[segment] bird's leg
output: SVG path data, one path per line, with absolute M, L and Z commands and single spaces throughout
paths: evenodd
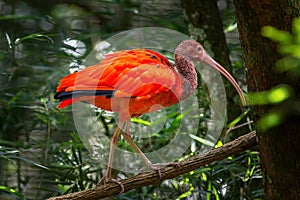
M 121 192 L 119 193 L 123 193 L 124 191 L 124 187 L 122 183 L 117 180 L 112 178 L 111 176 L 113 160 L 114 156 L 114 153 L 116 146 L 118 140 L 121 132 L 121 128 L 119 127 L 123 127 L 124 123 L 124 122 L 117 127 L 114 133 L 110 143 L 110 150 L 108 164 L 107 169 L 104 176 L 99 180 L 98 184 L 99 184 L 104 180 L 106 182 L 114 182 L 120 185 L 121 189 Z
M 161 167 L 168 166 L 178 166 L 178 164 L 173 162 L 166 163 L 162 163 L 152 164 L 151 162 L 144 154 L 134 142 L 132 139 L 129 131 L 130 127 L 130 121 L 126 121 L 125 124 L 125 131 L 123 134 L 124 138 L 130 145 L 133 149 L 145 163 L 147 166 L 147 168 L 152 170 L 157 171 L 158 175 L 159 175 L 160 179 L 162 178 L 161 171 L 160 172 Z

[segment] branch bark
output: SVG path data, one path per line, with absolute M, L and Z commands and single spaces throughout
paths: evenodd
M 157 172 L 149 172 L 141 173 L 135 176 L 120 181 L 124 187 L 124 192 L 144 186 L 157 183 L 167 179 L 170 179 L 197 169 L 200 167 L 210 163 L 224 159 L 237 153 L 239 153 L 252 147 L 257 144 L 256 139 L 256 133 L 257 132 L 253 131 L 249 133 L 238 138 L 231 142 L 227 143 L 222 146 L 208 151 L 202 154 L 194 156 L 182 161 L 178 162 L 178 166 L 166 167 L 162 168 L 161 171 L 162 179 L 159 178 Z M 108 183 L 104 185 L 98 186 L 94 188 L 74 193 L 67 194 L 62 196 L 53 197 L 48 200 L 96 200 L 107 197 L 118 195 L 121 189 L 119 185 L 115 183 Z

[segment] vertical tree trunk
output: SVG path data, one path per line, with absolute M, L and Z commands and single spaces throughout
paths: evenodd
M 276 0 L 272 1 L 268 0 L 234 0 L 237 14 L 238 27 L 240 34 L 242 46 L 244 50 L 244 62 L 246 67 L 248 87 L 250 91 L 262 91 L 267 90 L 279 84 L 285 83 L 290 84 L 288 77 L 284 74 L 280 74 L 276 73 L 273 67 L 280 56 L 276 51 L 276 44 L 265 38 L 261 34 L 262 27 L 269 25 L 285 31 L 291 31 L 291 26 L 293 18 L 300 16 L 299 3 L 295 0 L 284 0 L 286 1 Z M 282 124 L 265 132 L 258 132 L 257 137 L 258 137 L 261 161 L 265 179 L 265 187 L 266 199 L 300 199 L 300 169 L 299 160 L 300 150 L 299 146 L 300 136 L 300 117 L 295 115 L 285 120 Z M 253 109 L 255 119 L 257 119 L 270 110 L 272 106 L 256 106 Z

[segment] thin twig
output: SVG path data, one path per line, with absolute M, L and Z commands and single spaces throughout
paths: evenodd
M 240 124 L 236 126 L 231 127 L 226 131 L 225 135 L 226 135 L 230 134 L 228 133 L 235 129 L 241 128 L 242 127 L 246 125 L 248 125 L 254 122 L 255 121 L 252 120 L 248 121 L 244 123 Z
M 124 187 L 124 192 L 144 186 L 161 182 L 162 180 L 171 179 L 180 175 L 187 173 L 207 164 L 224 159 L 237 153 L 239 153 L 252 147 L 257 144 L 256 140 L 255 131 L 251 132 L 223 145 L 223 146 L 210 150 L 202 154 L 194 156 L 182 161 L 178 162 L 178 166 L 167 167 L 161 168 L 161 180 L 156 172 L 149 172 L 141 173 L 137 175 L 124 180 L 120 180 Z M 107 183 L 107 184 L 90 189 L 78 192 L 68 194 L 61 196 L 53 197 L 48 200 L 98 200 L 102 198 L 107 197 L 118 195 L 121 189 L 119 185 L 115 183 Z

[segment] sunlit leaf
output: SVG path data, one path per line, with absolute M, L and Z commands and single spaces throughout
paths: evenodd
M 225 32 L 229 32 L 233 31 L 237 29 L 237 23 L 233 23 L 233 24 L 228 25 L 225 30 Z
M 9 33 L 5 33 L 6 39 L 8 44 L 11 49 L 12 47 L 12 43 L 9 35 L 7 34 Z
M 215 146 L 215 147 L 219 147 L 223 146 L 223 142 L 219 140 Z
M 199 137 L 193 134 L 189 134 L 190 137 L 199 142 L 205 145 L 212 147 L 216 146 L 215 145 L 214 143 L 210 141 Z
M 146 126 L 150 126 L 151 124 L 151 122 L 144 120 L 140 118 L 133 117 L 131 118 L 131 122 L 132 122 L 144 125 Z
M 291 56 L 299 57 L 300 59 L 300 45 L 298 44 L 289 44 L 287 45 L 280 45 L 279 48 L 279 52 L 282 54 L 293 55 Z
M 203 182 L 204 181 L 207 181 L 207 175 L 205 173 L 201 173 L 202 177 Z
M 230 122 L 227 126 L 227 128 L 232 128 L 233 127 L 241 121 L 250 111 L 250 109 L 248 109 L 245 111 L 240 115 Z
M 276 70 L 280 73 L 287 72 L 293 77 L 298 77 L 300 74 L 300 58 L 297 58 L 288 56 L 283 58 L 278 61 L 277 60 L 276 66 Z M 300 46 L 299 47 L 300 49 Z
M 266 91 L 262 91 L 260 92 L 251 92 L 247 93 L 248 104 L 251 105 L 261 105 L 269 103 L 268 102 L 267 97 L 267 93 Z
M 12 188 L 1 185 L 0 186 L 0 193 L 2 194 L 4 192 L 10 193 L 17 196 L 21 198 L 24 198 L 23 194 L 22 194 L 14 189 Z
M 248 93 L 247 96 L 249 100 L 249 104 L 252 105 L 259 105 L 270 104 L 279 103 L 289 98 L 292 94 L 292 89 L 287 85 L 280 85 L 268 91 L 257 92 L 253 93 Z
M 259 129 L 263 132 L 267 131 L 269 129 L 277 126 L 283 122 L 283 117 L 285 116 L 279 112 L 271 112 L 267 114 L 260 119 L 257 124 Z
M 269 104 L 270 103 L 279 103 L 285 100 L 290 97 L 292 89 L 289 86 L 285 85 L 281 85 L 283 86 L 276 87 L 272 89 L 269 91 L 267 96 Z
M 188 191 L 184 193 L 179 196 L 178 199 L 185 199 L 190 195 L 192 194 L 190 193 L 192 192 Z
M 216 200 L 220 200 L 220 195 L 219 197 L 218 191 L 214 185 L 213 187 L 213 192 Z
M 293 40 L 292 36 L 288 33 L 284 31 L 279 30 L 271 26 L 266 26 L 262 28 L 262 34 L 263 36 L 278 42 L 285 43 L 291 43 Z
M 208 181 L 208 185 L 206 194 L 206 198 L 207 200 L 211 200 L 212 189 L 212 185 L 211 181 Z

